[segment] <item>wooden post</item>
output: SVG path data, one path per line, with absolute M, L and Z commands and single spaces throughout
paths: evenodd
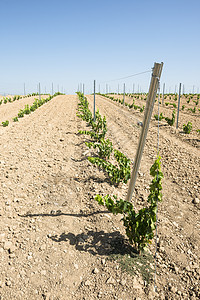
M 163 66 L 163 63 L 154 63 L 154 66 L 150 85 L 149 90 L 146 106 L 143 122 L 142 129 L 139 142 L 137 151 L 131 176 L 131 178 L 129 186 L 126 200 L 130 202 L 131 200 L 134 189 L 141 160 L 146 139 L 150 121 L 151 119 L 152 114 L 155 100 L 159 83 L 160 78 Z

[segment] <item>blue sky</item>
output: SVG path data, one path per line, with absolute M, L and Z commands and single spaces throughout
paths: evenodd
M 119 84 L 121 90 L 125 81 L 127 91 L 131 91 L 134 82 L 135 89 L 148 90 L 151 72 L 146 74 L 123 80 L 107 82 L 110 80 L 149 70 L 153 67 L 154 62 L 164 62 L 161 85 L 165 82 L 167 91 L 173 92 L 180 82 L 184 83 L 186 91 L 200 89 L 200 0 L 170 0 L 166 1 L 158 0 L 126 0 L 122 1 L 116 0 L 75 0 L 71 1 L 65 0 L 37 0 L 33 1 L 15 0 L 0 0 L 1 23 L 0 28 L 0 93 L 23 93 L 23 86 L 25 81 L 27 93 L 36 91 L 38 82 L 40 82 L 42 90 L 50 91 L 52 82 L 55 90 L 63 90 L 67 93 L 74 93 L 77 89 L 79 83 L 84 83 L 86 92 L 92 92 L 93 79 L 96 79 L 98 92 L 100 82 L 101 92 L 105 90 L 105 83 L 108 82 L 111 90 L 117 90 Z

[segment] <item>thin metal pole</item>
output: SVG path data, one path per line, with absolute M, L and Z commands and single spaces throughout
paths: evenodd
M 134 85 L 133 83 L 133 95 L 134 93 L 135 83 Z
M 41 100 L 41 96 L 40 83 L 39 84 L 39 100 Z
M 162 105 L 164 105 L 164 100 L 165 86 L 165 82 L 163 85 L 163 90 L 162 101 Z
M 53 81 L 52 83 L 52 96 L 53 94 Z
M 158 207 L 156 210 L 156 230 L 155 235 L 156 239 L 155 244 L 155 265 L 154 282 L 154 289 L 156 293 L 157 291 L 156 281 L 157 269 L 157 256 L 158 234 L 158 229 L 157 231 L 158 223 L 158 217 L 157 219 L 158 211 Z M 159 81 L 158 88 L 158 123 L 157 140 L 157 157 L 159 154 L 159 131 L 160 123 L 159 125 L 160 108 L 160 83 Z M 156 202 L 157 208 L 158 206 L 158 200 L 157 198 Z M 158 177 L 158 171 L 157 173 L 157 179 Z
M 183 83 L 183 94 L 185 94 L 185 85 Z
M 125 105 L 125 84 L 124 82 L 124 87 L 123 100 L 123 105 Z
M 150 85 L 149 90 L 146 106 L 143 122 L 143 125 L 141 133 L 137 151 L 132 172 L 129 186 L 127 195 L 126 200 L 130 202 L 131 200 L 135 185 L 140 164 L 146 139 L 150 121 L 151 119 L 152 114 L 158 87 L 163 65 L 163 63 L 154 63 L 154 66 Z
M 95 121 L 95 79 L 94 81 L 94 123 Z
M 178 122 L 179 116 L 180 104 L 181 90 L 181 84 L 180 82 L 179 89 L 179 96 L 178 103 L 177 116 L 176 129 L 178 129 Z

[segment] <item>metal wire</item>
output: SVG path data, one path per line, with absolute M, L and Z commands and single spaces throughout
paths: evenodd
M 157 198 L 157 202 L 156 219 L 156 230 L 155 237 L 156 235 L 155 248 L 155 266 L 154 283 L 154 288 L 155 292 L 157 292 L 156 279 L 157 263 L 157 245 L 158 239 L 157 224 L 158 226 L 157 221 L 158 205 L 158 200 Z M 158 83 L 158 123 L 157 140 L 157 157 L 159 154 L 159 124 L 160 126 L 159 122 L 160 108 L 160 80 Z M 157 175 L 158 177 L 158 174 Z
M 135 73 L 135 74 L 120 78 L 116 79 L 109 80 L 101 82 L 98 83 L 105 83 L 109 82 L 116 81 L 129 78 L 143 74 L 148 73 L 153 71 L 151 70 L 146 70 L 148 71 L 144 71 L 139 73 Z

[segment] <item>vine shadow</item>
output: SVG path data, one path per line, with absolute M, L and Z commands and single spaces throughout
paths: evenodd
M 87 231 L 86 233 L 76 234 L 70 232 L 66 234 L 67 233 L 62 233 L 60 236 L 56 235 L 49 237 L 52 241 L 56 242 L 69 241 L 70 245 L 75 246 L 75 249 L 81 252 L 87 252 L 93 255 L 104 255 L 109 256 L 113 254 L 122 254 L 120 255 L 130 254 L 136 251 L 131 246 L 122 234 L 118 231 L 113 232 L 111 233 L 107 233 L 102 230 L 100 231 Z

